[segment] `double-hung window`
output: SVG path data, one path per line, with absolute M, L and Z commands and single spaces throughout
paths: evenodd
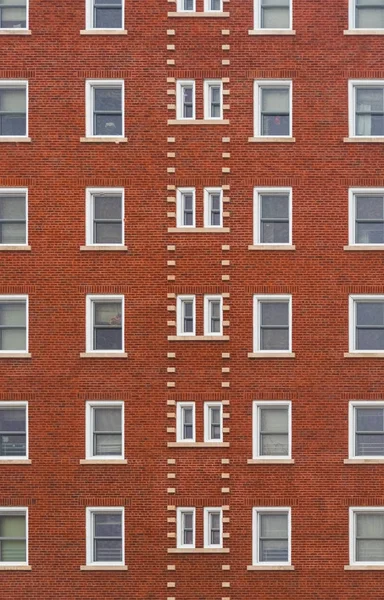
M 221 402 L 206 402 L 204 405 L 204 442 L 223 442 L 223 408 Z
M 87 296 L 87 352 L 97 353 L 120 352 L 124 352 L 124 296 Z
M 222 12 L 223 10 L 223 0 L 205 0 L 205 11 L 208 12 Z
M 263 80 L 254 82 L 254 96 L 255 110 L 254 119 L 255 137 L 278 137 L 287 138 L 292 136 L 292 82 L 287 80 L 279 80 L 275 81 L 269 80 Z
M 195 295 L 189 296 L 177 296 L 177 336 L 196 336 L 195 327 L 195 323 L 196 319 L 195 312 Z
M 119 566 L 124 565 L 124 508 L 120 507 L 87 508 L 86 518 L 87 536 L 87 565 L 112 566 Z
M 195 508 L 181 508 L 181 507 L 177 509 L 177 548 L 195 548 Z
M 253 509 L 253 564 L 267 566 L 290 565 L 291 561 L 290 550 L 291 545 L 290 520 L 290 508 L 284 507 L 265 507 Z
M 384 28 L 384 0 L 349 0 L 350 8 L 350 23 L 349 25 L 350 29 L 373 29 L 375 30 Z
M 28 458 L 28 451 L 27 402 L 0 402 L 0 464 L 2 460 L 19 460 Z
M 10 508 L 0 507 L 0 566 L 24 566 L 28 564 L 28 546 L 27 542 L 28 522 L 28 508 Z
M 86 133 L 87 137 L 111 137 L 122 138 L 124 135 L 124 81 L 120 80 L 88 80 L 86 83 L 86 92 L 87 106 Z
M 292 319 L 291 314 L 291 296 L 276 295 L 272 296 L 260 295 L 254 297 L 254 352 L 270 353 L 272 355 L 277 352 L 291 352 L 292 343 L 291 340 Z
M 177 0 L 177 8 L 178 12 L 195 12 L 196 10 L 196 0 Z
M 223 335 L 222 303 L 222 296 L 207 296 L 207 294 L 204 298 L 204 335 L 209 336 L 217 335 L 219 336 Z
M 222 508 L 218 508 L 204 507 L 204 548 L 223 548 L 222 531 L 222 512 L 223 514 Z
M 124 190 L 119 188 L 100 188 L 98 189 L 87 189 L 87 203 L 86 207 L 87 217 L 86 240 L 87 246 L 122 246 L 124 242 Z
M 292 0 L 254 0 L 254 27 L 257 31 L 258 29 L 267 30 L 283 30 L 292 29 L 292 8 L 291 4 Z
M 178 442 L 195 442 L 195 403 L 178 402 L 177 405 L 176 421 L 177 423 L 176 434 Z
M 349 512 L 350 546 L 350 564 L 353 565 L 367 566 L 371 565 L 378 566 L 384 566 L 384 508 L 362 507 L 350 507 Z
M 223 86 L 221 80 L 205 80 L 204 85 L 204 109 L 205 114 L 204 118 L 207 120 L 216 119 L 223 119 Z
M 350 352 L 357 352 L 361 353 L 368 352 L 384 352 L 384 296 L 368 296 L 352 295 L 349 299 L 349 342 Z
M 195 80 L 177 80 L 176 91 L 177 115 L 177 119 L 182 120 L 195 120 Z
M 28 96 L 28 82 L 19 80 L 0 80 L 0 138 L 25 138 L 28 134 L 27 112 Z
M 4 188 L 0 190 L 0 246 L 4 245 L 9 246 L 25 246 L 27 243 L 27 190 L 22 188 L 18 189 Z
M 102 29 L 119 30 L 123 29 L 124 23 L 124 0 L 87 0 L 87 29 Z
M 27 0 L 0 0 L 0 30 L 2 30 L 27 29 L 28 7 Z
M 292 192 L 291 188 L 276 188 L 272 189 L 262 188 L 254 188 L 254 245 L 260 245 L 265 244 L 272 245 L 290 245 L 292 241 L 292 201 L 291 203 Z
M 349 189 L 349 245 L 384 245 L 384 189 L 368 189 Z
M 86 403 L 86 458 L 96 460 L 124 459 L 124 406 L 123 402 L 112 401 L 106 402 L 95 402 L 91 401 Z
M 209 228 L 215 228 L 217 227 L 221 228 L 223 225 L 223 194 L 221 188 L 205 188 L 204 193 L 204 227 Z
M 0 296 L 0 358 L 2 353 L 24 353 L 28 352 L 28 296 Z
M 350 137 L 384 137 L 384 80 L 349 80 L 349 107 Z
M 349 407 L 349 459 L 360 458 L 371 458 L 384 459 L 384 402 L 378 401 L 371 403 L 364 401 L 351 401 Z
M 195 188 L 178 188 L 177 193 L 177 228 L 195 228 Z
M 260 401 L 253 402 L 253 459 L 286 459 L 291 457 L 291 403 L 275 401 L 274 402 Z

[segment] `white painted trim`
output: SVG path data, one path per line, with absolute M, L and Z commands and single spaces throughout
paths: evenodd
M 223 512 L 222 507 L 204 507 L 204 548 L 217 548 L 215 549 L 223 548 Z M 210 514 L 214 512 L 220 514 L 220 544 L 210 544 Z
M 222 188 L 216 188 L 210 187 L 208 188 L 204 188 L 204 228 L 212 229 L 223 228 L 223 192 Z M 220 194 L 220 223 L 218 226 L 210 224 L 211 200 L 211 194 Z
M 196 437 L 196 427 L 195 406 L 195 402 L 177 402 L 176 407 L 176 443 L 182 443 L 186 442 L 191 443 L 195 443 Z M 192 409 L 192 420 L 193 438 L 183 438 L 183 409 L 186 408 Z
M 252 551 L 253 556 L 252 563 L 255 567 L 256 565 L 265 566 L 270 566 L 274 567 L 291 565 L 291 507 L 275 507 L 253 507 L 253 522 L 252 526 L 253 532 L 253 545 Z M 286 513 L 288 517 L 288 562 L 275 562 L 259 561 L 259 546 L 258 542 L 259 536 L 258 532 L 259 526 L 259 515 L 264 513 L 274 513 L 272 512 Z
M 115 32 L 119 32 L 124 30 L 125 20 L 125 0 L 122 0 L 122 28 L 96 28 L 94 25 L 94 0 L 86 0 L 86 20 L 85 31 L 92 31 L 99 32 L 97 31 Z
M 223 336 L 223 297 L 220 295 L 204 295 L 204 336 Z M 220 301 L 220 330 L 218 333 L 210 331 L 211 309 L 211 301 Z
M 103 140 L 104 138 L 120 140 L 124 139 L 125 123 L 125 89 L 124 80 L 120 79 L 89 79 L 85 81 L 86 125 L 86 129 L 85 134 L 86 138 L 97 139 Z M 114 136 L 105 136 L 98 134 L 94 134 L 93 129 L 94 125 L 93 120 L 94 98 L 94 92 L 95 88 L 105 88 L 108 87 L 121 87 L 122 93 L 121 97 L 122 107 L 122 133 Z
M 274 29 L 262 28 L 261 25 L 261 0 L 254 0 L 254 31 L 270 31 L 275 33 L 286 32 L 292 30 L 293 26 L 292 7 L 292 0 L 290 0 L 289 5 L 289 9 L 290 21 L 289 28 L 278 29 L 272 28 Z
M 356 113 L 355 109 L 356 103 L 356 89 L 359 88 L 373 87 L 384 88 L 384 79 L 361 79 L 359 80 L 348 80 L 348 96 L 349 118 L 349 138 L 352 140 L 367 140 L 369 141 L 374 138 L 378 141 L 384 141 L 384 135 L 380 136 L 360 136 L 356 135 L 355 127 L 356 123 Z
M 292 244 L 292 187 L 254 187 L 254 208 L 253 213 L 254 231 L 253 236 L 254 234 L 253 242 L 255 246 L 270 246 L 272 250 L 276 246 L 278 247 L 291 246 Z M 282 195 L 288 195 L 289 231 L 289 241 L 286 243 L 273 243 L 261 242 L 261 207 L 260 196 L 265 194 Z
M 20 507 L 14 506 L 10 507 L 4 506 L 0 506 L 0 516 L 7 515 L 19 515 L 24 512 L 25 516 L 25 520 L 26 542 L 26 561 L 15 561 L 11 562 L 5 561 L 0 561 L 0 566 L 1 568 L 16 566 L 14 567 L 23 566 L 27 566 L 29 563 L 29 554 L 28 550 L 29 542 L 29 520 L 28 507 Z
M 223 84 L 222 80 L 216 79 L 210 79 L 208 80 L 204 80 L 204 119 L 209 121 L 214 120 L 223 120 Z M 211 102 L 211 86 L 220 87 L 220 113 L 219 117 L 214 117 L 210 114 Z
M 356 558 L 355 532 L 356 530 L 356 515 L 359 513 L 380 513 L 384 515 L 384 507 L 349 507 L 349 562 L 350 566 L 356 565 L 361 566 L 365 566 L 384 567 L 384 561 L 365 562 L 367 561 L 357 561 Z
M 357 349 L 356 346 L 356 302 L 384 302 L 384 295 L 352 294 L 349 297 L 349 354 L 366 354 L 368 355 L 373 353 L 378 354 L 384 355 L 384 350 L 366 349 L 367 350 Z
M 266 462 L 271 461 L 271 464 L 277 460 L 288 460 L 292 459 L 292 405 L 291 401 L 273 401 L 254 401 L 253 404 L 252 446 L 253 452 L 252 456 L 254 460 L 261 459 Z M 273 408 L 278 407 L 284 407 L 288 408 L 288 455 L 262 455 L 260 451 L 260 408 L 267 408 L 269 407 Z
M 196 101 L 195 80 L 177 80 L 176 85 L 176 120 L 181 121 L 194 121 L 196 118 Z M 190 119 L 183 116 L 183 96 L 182 91 L 184 86 L 192 86 L 193 111 L 193 115 Z
M 196 227 L 196 195 L 195 188 L 190 187 L 188 188 L 178 188 L 176 193 L 177 197 L 176 212 L 177 228 L 184 229 L 192 229 Z M 184 203 L 184 194 L 188 194 L 186 193 L 191 193 L 193 197 L 193 224 L 189 226 L 183 224 Z
M 384 188 L 349 188 L 349 220 L 349 242 L 348 240 L 349 245 L 358 248 L 365 248 L 369 249 L 371 246 L 382 247 L 384 248 L 384 244 L 381 245 L 376 243 L 375 244 L 363 243 L 365 244 L 356 243 L 356 197 L 360 195 L 373 195 L 384 196 Z
M 223 0 L 220 0 L 220 8 L 215 10 L 214 11 L 211 7 L 210 9 L 210 0 L 204 0 L 204 12 L 211 13 L 222 13 L 223 11 Z
M 356 409 L 361 408 L 384 408 L 384 400 L 378 401 L 357 401 L 353 400 L 349 402 L 348 413 L 348 445 L 349 453 L 348 451 L 349 460 L 365 460 L 369 461 L 384 460 L 384 455 L 373 455 L 365 456 L 356 454 L 355 440 L 356 424 Z
M 196 12 L 196 0 L 193 0 L 193 8 L 192 10 L 188 10 L 184 9 L 184 0 L 177 0 L 177 12 L 189 13 Z
M 196 299 L 195 295 L 177 295 L 177 336 L 196 336 Z M 192 301 L 193 305 L 193 332 L 184 332 L 183 328 L 184 312 L 184 307 L 183 303 L 186 301 Z
M 22 28 L 2 28 L 0 29 L 0 33 L 15 33 L 20 35 L 19 31 L 20 32 L 24 32 L 23 33 L 29 30 L 29 0 L 26 0 L 26 26 Z M 4 9 L 7 6 L 3 6 Z
M 124 407 L 124 401 L 91 401 L 86 401 L 86 413 L 85 436 L 85 454 L 86 460 L 95 461 L 93 460 L 111 462 L 115 460 L 120 461 L 125 458 L 124 452 L 125 446 L 125 430 Z M 95 408 L 109 408 L 111 407 L 116 407 L 121 408 L 121 425 L 122 447 L 122 453 L 119 455 L 97 455 L 93 454 L 93 416 Z
M 2 79 L 4 80 L 0 80 L 0 88 L 4 88 L 4 89 L 17 87 L 21 88 L 25 88 L 26 96 L 26 131 L 24 135 L 4 136 L 0 135 L 0 141 L 7 139 L 7 141 L 29 141 L 29 84 L 28 80 Z
M 223 443 L 223 406 L 222 402 L 211 402 L 209 401 L 204 403 L 204 443 Z M 211 408 L 220 408 L 220 439 L 212 439 L 210 435 L 211 431 Z
M 25 455 L 11 456 L 0 456 L 0 464 L 6 462 L 14 462 L 24 461 L 29 459 L 29 429 L 28 406 L 28 401 L 16 401 L 9 400 L 5 401 L 0 401 L 0 409 L 5 408 L 9 409 L 22 407 L 25 408 L 25 415 L 26 437 L 26 451 Z
M 177 548 L 195 548 L 196 528 L 196 509 L 193 507 L 177 507 Z M 183 512 L 193 513 L 193 544 L 183 544 Z
M 26 239 L 25 243 L 21 244 L 11 244 L 12 247 L 21 248 L 28 246 L 28 231 L 29 227 L 28 218 L 28 188 L 20 187 L 22 188 L 10 188 L 2 187 L 0 190 L 0 196 L 19 195 L 25 195 L 25 203 L 26 225 Z M 0 243 L 0 249 L 5 246 L 11 246 L 8 244 L 4 244 Z
M 107 247 L 119 248 L 125 246 L 125 192 L 124 188 L 86 188 L 86 247 L 98 247 L 102 248 Z M 94 210 L 94 196 L 99 194 L 110 195 L 121 195 L 122 211 L 121 210 L 122 228 L 122 241 L 118 244 L 113 244 L 109 243 L 107 244 L 95 243 L 93 240 L 93 234 L 94 230 L 93 226 Z
M 124 354 L 125 342 L 125 299 L 124 295 L 96 295 L 92 294 L 86 296 L 86 353 L 95 355 L 102 354 Z M 122 347 L 119 351 L 115 349 L 111 350 L 97 350 L 93 349 L 93 336 L 94 314 L 94 302 L 114 302 L 118 301 L 121 302 L 121 306 L 122 312 L 121 311 L 122 323 Z
M 12 353 L 16 355 L 21 354 L 19 355 L 24 355 L 29 352 L 29 295 L 0 295 L 0 303 L 14 302 L 21 301 L 25 301 L 26 309 L 26 348 L 22 350 L 0 350 L 0 359 L 4 353 L 4 355 Z
M 254 299 L 253 306 L 253 353 L 255 354 L 260 353 L 266 355 L 273 356 L 276 354 L 292 354 L 292 295 L 288 294 L 281 295 L 281 294 L 268 295 L 262 294 L 255 294 L 253 298 Z M 289 347 L 285 350 L 265 350 L 260 348 L 260 303 L 263 301 L 275 302 L 284 301 L 288 302 L 288 316 L 289 320 L 288 324 L 289 328 Z
M 125 508 L 120 506 L 114 507 L 107 507 L 101 506 L 99 507 L 86 507 L 86 566 L 116 566 L 125 565 Z M 94 528 L 94 514 L 110 513 L 113 512 L 121 512 L 122 534 L 122 561 L 114 561 L 102 562 L 94 561 L 93 550 Z
M 254 80 L 254 138 L 261 138 L 266 140 L 279 139 L 283 140 L 292 138 L 293 133 L 293 106 L 292 102 L 293 92 L 293 85 L 292 80 L 286 79 L 275 80 L 264 79 L 262 80 Z M 289 133 L 285 136 L 267 136 L 261 134 L 261 95 L 262 89 L 271 88 L 285 88 L 289 87 Z

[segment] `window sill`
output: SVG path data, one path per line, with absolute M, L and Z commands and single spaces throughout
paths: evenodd
M 344 464 L 384 464 L 384 458 L 354 458 L 352 459 L 344 459 Z
M 31 251 L 31 246 L 11 245 L 0 245 L 0 251 Z
M 28 359 L 32 358 L 32 354 L 28 353 L 21 353 L 3 352 L 5 353 L 0 353 L 0 359 L 3 358 L 10 359 L 8 358 L 15 359 Z
M 230 442 L 168 442 L 167 445 L 168 448 L 219 448 L 230 447 Z
M 384 570 L 384 565 L 345 565 L 343 570 Z
M 291 571 L 295 570 L 295 567 L 291 565 L 271 565 L 267 566 L 259 565 L 250 565 L 252 566 L 247 566 L 247 570 L 250 571 L 275 571 L 280 570 Z
M 248 31 L 248 35 L 254 36 L 259 35 L 285 35 L 292 36 L 296 35 L 296 31 L 295 30 L 285 29 L 253 29 L 255 30 L 250 30 Z
M 0 468 L 2 464 L 3 465 L 28 465 L 32 464 L 32 460 L 28 459 L 13 459 L 15 460 L 7 459 L 0 459 Z
M 102 29 L 96 29 L 94 30 L 80 30 L 80 35 L 127 35 L 127 30 L 122 30 Z
M 21 35 L 27 35 L 27 36 L 32 34 L 32 32 L 31 30 L 23 29 L 0 29 L 0 35 L 16 35 L 20 36 Z
M 261 251 L 270 251 L 268 250 L 277 251 L 293 251 L 297 248 L 296 247 L 295 245 L 284 244 L 278 245 L 280 244 L 261 244 L 257 245 L 250 245 L 248 246 L 248 250 L 256 251 L 260 250 Z
M 125 459 L 109 459 L 101 460 L 85 459 L 81 459 L 78 464 L 85 465 L 121 465 L 125 465 L 129 462 Z
M 230 121 L 226 119 L 189 119 L 191 120 L 185 119 L 168 119 L 168 125 L 229 125 Z
M 84 566 L 80 566 L 80 570 L 83 571 L 126 571 L 128 570 L 128 566 L 124 565 L 118 566 L 110 566 L 86 565 L 82 565 Z
M 343 138 L 343 141 L 347 143 L 384 143 L 384 136 L 380 137 L 373 137 L 375 136 L 367 137 L 361 136 L 359 137 L 349 137 Z
M 294 459 L 290 459 L 286 458 L 288 459 L 249 459 L 247 460 L 247 464 L 253 465 L 260 464 L 264 465 L 277 464 L 293 464 L 295 463 Z
M 217 553 L 221 554 L 230 552 L 230 548 L 168 548 L 168 553 L 172 553 L 173 554 L 177 553 L 190 554 L 195 554 L 199 553 L 210 554 Z
M 270 358 L 268 359 L 281 358 L 295 358 L 295 353 L 291 352 L 282 352 L 270 353 L 262 352 L 258 352 L 256 353 L 248 353 L 248 358 L 261 359 Z
M 229 233 L 231 228 L 225 227 L 209 228 L 205 227 L 199 228 L 187 228 L 169 227 L 168 229 L 168 233 L 178 233 L 182 234 L 187 233 L 187 234 L 196 233 Z
M 98 246 L 94 245 L 96 246 L 80 246 L 80 251 L 127 251 L 129 247 L 125 246 L 113 245 Z
M 199 17 L 218 18 L 229 17 L 231 13 L 227 12 L 194 12 L 190 11 L 192 12 L 168 12 L 168 17 Z
M 17 565 L 11 566 L 12 565 L 8 566 L 2 565 L 0 567 L 0 571 L 31 571 L 32 569 L 32 567 L 28 565 L 24 565 L 16 566 Z
M 29 143 L 33 140 L 29 137 L 16 137 L 0 136 L 0 143 Z
M 222 335 L 224 336 L 168 336 L 168 341 L 215 341 L 213 342 L 222 341 L 227 341 L 231 338 L 228 336 Z
M 357 29 L 355 30 L 344 30 L 344 35 L 384 35 L 384 29 Z
M 248 138 L 248 142 L 255 143 L 265 143 L 269 142 L 274 143 L 276 142 L 281 143 L 292 143 L 296 141 L 297 140 L 293 137 L 286 137 L 280 136 L 282 137 L 275 137 L 260 136 L 256 137 L 250 137 Z
M 86 352 L 84 353 L 80 353 L 80 358 L 103 358 L 101 359 L 110 358 L 124 358 L 124 359 L 128 357 L 128 354 L 124 352 L 118 352 L 102 353 L 104 352 L 96 353 L 90 352 Z
M 349 358 L 379 358 L 383 359 L 384 357 L 384 351 L 379 351 L 381 352 L 350 352 L 344 353 L 344 357 Z
M 384 244 L 382 245 L 377 245 L 371 244 L 373 245 L 354 245 L 344 246 L 344 250 L 347 251 L 384 251 Z
M 125 137 L 110 137 L 104 136 L 106 137 L 84 137 L 80 138 L 80 142 L 83 143 L 113 143 L 117 144 L 121 143 L 125 143 L 129 140 Z

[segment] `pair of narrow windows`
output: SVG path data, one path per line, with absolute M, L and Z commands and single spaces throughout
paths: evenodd
M 177 548 L 196 548 L 196 507 L 182 507 L 177 509 Z M 204 529 L 204 548 L 223 548 L 222 532 L 223 526 L 223 511 L 221 507 L 206 507 L 203 509 Z
M 192 295 L 190 296 L 178 296 L 177 301 L 177 334 L 180 336 L 196 336 L 196 297 Z M 223 333 L 223 321 L 222 317 L 223 307 L 222 296 L 205 295 L 204 298 L 204 335 L 209 336 L 221 336 Z
M 221 80 L 204 80 L 204 120 L 221 120 L 223 117 L 223 85 Z M 177 119 L 182 120 L 195 120 L 196 118 L 195 80 L 178 80 L 176 88 L 177 98 Z
M 177 405 L 177 442 L 196 442 L 196 430 L 195 403 L 178 402 Z M 204 442 L 223 442 L 223 411 L 221 403 L 204 403 Z
M 180 228 L 196 228 L 196 192 L 195 188 L 179 188 L 177 191 L 177 226 Z M 204 191 L 204 227 L 209 228 L 219 228 L 223 226 L 223 194 L 221 188 L 206 188 Z
M 204 0 L 204 12 L 222 12 L 223 8 L 223 0 Z M 180 12 L 196 12 L 196 0 L 177 0 L 177 10 Z

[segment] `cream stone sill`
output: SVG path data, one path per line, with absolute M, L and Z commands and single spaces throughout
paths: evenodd
M 0 136 L 0 143 L 29 143 L 33 140 L 29 137 L 14 137 Z
M 82 459 L 78 462 L 82 465 L 121 465 L 125 464 L 125 465 L 129 462 L 125 459 L 118 459 L 114 460 L 112 459 L 100 460 L 86 459 Z
M 32 358 L 32 354 L 28 353 L 21 353 L 3 352 L 5 353 L 0 353 L 0 359 L 2 358 L 23 359 L 28 359 Z
M 226 119 L 189 119 L 191 120 L 185 119 L 168 119 L 168 125 L 229 125 L 230 121 Z
M 106 137 L 84 137 L 80 138 L 80 142 L 83 143 L 115 143 L 117 144 L 122 143 L 126 143 L 129 139 L 125 137 L 110 137 L 104 136 Z
M 3 465 L 28 465 L 32 464 L 32 460 L 28 459 L 19 459 L 11 460 L 3 459 L 5 460 L 0 459 L 0 468 L 2 464 Z
M 169 227 L 168 229 L 168 233 L 182 233 L 182 234 L 186 233 L 190 234 L 191 233 L 229 233 L 231 228 L 225 227 L 209 228 L 205 227 L 201 228 L 185 228 Z
M 355 30 L 344 30 L 344 35 L 384 35 L 384 29 L 357 29 Z
M 373 245 L 354 245 L 344 246 L 344 250 L 349 251 L 384 251 L 384 244 L 382 245 L 375 245 L 371 244 Z
M 248 353 L 248 358 L 262 359 L 267 358 L 273 359 L 274 358 L 295 358 L 295 353 L 291 352 L 280 352 L 270 353 L 262 352 L 258 352 L 256 353 Z
M 351 358 L 384 358 L 384 351 L 380 351 L 382 352 L 350 352 L 344 353 L 344 357 Z
M 231 13 L 227 12 L 168 12 L 168 17 L 201 17 L 218 18 L 229 17 Z
M 282 251 L 292 251 L 296 249 L 296 245 L 282 244 L 281 245 L 275 244 L 260 244 L 258 245 L 250 245 L 248 246 L 248 250 L 256 251 L 261 250 L 265 251 L 269 250 Z
M 80 246 L 80 251 L 127 251 L 128 247 L 126 246 L 114 245 L 107 246 L 109 245 L 104 245 L 106 246 Z
M 360 136 L 358 137 L 347 137 L 343 138 L 343 141 L 347 143 L 384 143 L 384 136 L 380 137 L 368 137 Z
M 7 29 L 9 30 L 4 29 L 0 29 L 0 35 L 30 35 L 32 34 L 31 30 L 23 29 Z
M 345 565 L 343 570 L 384 570 L 384 565 Z
M 191 554 L 195 554 L 199 553 L 210 554 L 217 553 L 221 554 L 230 552 L 230 548 L 168 548 L 168 553 L 177 554 L 175 553 Z
M 269 464 L 293 464 L 295 463 L 294 459 L 247 459 L 247 464 L 255 465 L 258 464 L 266 465 Z
M 173 448 L 219 448 L 230 447 L 230 442 L 168 442 L 166 447 Z
M 261 136 L 257 137 L 250 137 L 248 138 L 248 142 L 257 143 L 264 143 L 271 142 L 276 143 L 274 142 L 283 143 L 292 143 L 296 141 L 297 140 L 293 137 L 282 137 L 284 136 L 278 137 L 274 137 Z
M 296 31 L 295 30 L 285 29 L 255 29 L 253 30 L 249 30 L 247 34 L 253 36 L 258 35 L 296 35 Z
M 124 565 L 118 566 L 111 566 L 83 565 L 84 566 L 80 566 L 80 570 L 83 571 L 126 571 L 128 570 L 128 566 Z
M 266 566 L 260 565 L 254 566 L 256 565 L 250 565 L 252 566 L 247 566 L 247 570 L 250 571 L 277 571 L 279 570 L 292 571 L 296 568 L 295 567 L 291 565 L 275 565 L 277 566 L 272 565 Z
M 222 341 L 228 341 L 231 337 L 224 335 L 220 336 L 168 336 L 168 341 Z
M 128 354 L 124 352 L 115 352 L 105 353 L 83 352 L 85 353 L 80 353 L 80 358 L 104 358 L 102 359 L 109 358 L 127 358 Z
M 12 566 L 7 566 L 3 565 L 5 566 L 0 566 L 0 571 L 31 571 L 32 569 L 32 567 L 28 565 Z
M 25 246 L 17 245 L 0 245 L 0 251 L 31 251 L 31 246 L 29 246 L 23 245 Z
M 384 464 L 384 458 L 371 458 L 367 459 L 361 458 L 355 458 L 351 459 L 344 459 L 344 464 Z
M 94 30 L 80 30 L 80 35 L 127 35 L 127 30 L 122 30 L 102 29 L 96 29 Z

